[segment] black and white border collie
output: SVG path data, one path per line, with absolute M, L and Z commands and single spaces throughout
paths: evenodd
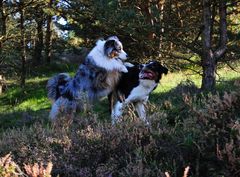
M 128 69 L 128 73 L 124 73 L 121 78 L 116 88 L 115 92 L 117 96 L 117 102 L 115 103 L 111 112 L 112 122 L 113 124 L 119 121 L 119 118 L 121 118 L 123 112 L 123 108 L 127 106 L 129 103 L 133 103 L 135 107 L 139 117 L 141 119 L 146 123 L 148 124 L 148 122 L 146 118 L 146 113 L 145 109 L 144 104 L 148 101 L 149 95 L 157 86 L 161 78 L 163 73 L 166 74 L 168 73 L 168 69 L 160 64 L 160 63 L 156 61 L 152 61 L 148 63 L 141 65 L 135 65 L 131 67 L 127 67 Z M 111 102 L 110 100 L 110 104 L 111 106 Z
M 49 117 L 54 120 L 61 112 L 71 114 L 78 110 L 82 110 L 84 104 L 86 100 L 92 102 L 92 101 L 108 95 L 116 86 L 118 82 L 122 72 L 127 73 L 128 71 L 126 67 L 123 63 L 127 58 L 127 53 L 123 50 L 123 46 L 119 39 L 115 36 L 111 36 L 106 40 L 98 40 L 95 47 L 93 48 L 87 56 L 84 61 L 79 67 L 77 72 L 73 78 L 66 73 L 61 73 L 51 78 L 47 83 L 48 97 L 52 102 L 52 106 Z

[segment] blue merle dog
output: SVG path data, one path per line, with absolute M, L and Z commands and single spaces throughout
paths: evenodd
M 105 40 L 98 40 L 95 47 L 91 50 L 87 56 L 82 64 L 80 65 L 78 70 L 74 77 L 70 77 L 68 73 L 61 73 L 49 79 L 47 85 L 48 94 L 48 98 L 52 101 L 52 107 L 49 116 L 52 120 L 57 118 L 60 113 L 68 113 L 72 114 L 79 110 L 83 110 L 86 102 L 92 102 L 92 101 L 106 96 L 113 91 L 118 82 L 122 72 L 126 73 L 128 71 L 126 67 L 123 63 L 127 58 L 127 55 L 123 48 L 122 44 L 116 36 L 112 36 Z

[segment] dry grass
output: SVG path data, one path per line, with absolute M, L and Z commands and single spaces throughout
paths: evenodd
M 20 169 L 18 165 L 12 160 L 11 154 L 8 154 L 4 156 L 5 157 L 0 158 L 0 176 L 3 177 L 22 177 L 24 174 Z
M 28 165 L 24 164 L 24 168 L 26 172 L 26 174 L 30 177 L 51 177 L 51 173 L 53 165 L 50 161 L 45 167 L 42 162 L 41 164 L 40 162 L 40 166 L 38 163 L 36 163 L 33 165 Z

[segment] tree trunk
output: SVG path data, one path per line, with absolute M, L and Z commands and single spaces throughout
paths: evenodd
M 52 16 L 49 14 L 47 17 L 46 38 L 46 49 L 45 51 L 46 55 L 46 59 L 47 63 L 50 63 L 52 55 Z M 52 6 L 53 0 L 49 0 L 49 2 L 48 7 L 51 8 L 52 8 Z
M 4 37 L 5 37 L 6 33 L 6 23 L 7 15 L 4 13 L 3 0 L 0 0 L 0 9 L 1 21 L 0 25 L 1 23 L 1 36 Z M 0 55 L 2 54 L 3 44 L 3 43 L 0 39 Z
M 1 29 L 1 34 L 2 36 L 3 28 L 3 22 L 4 24 L 3 18 L 4 14 L 3 13 L 3 0 L 0 0 L 0 7 L 1 21 L 1 27 L 0 25 Z M 0 58 L 1 60 L 2 52 L 2 48 L 3 46 L 1 38 L 0 41 Z
M 212 25 L 211 18 L 211 5 L 210 0 L 203 0 L 203 22 L 204 26 L 203 35 L 203 44 L 202 63 L 203 72 L 202 81 L 202 89 L 205 90 L 211 90 L 215 88 L 216 76 L 215 74 L 216 70 L 216 64 L 213 53 L 211 48 L 212 46 L 211 42 L 212 35 L 211 37 L 212 32 L 211 30 L 212 28 L 211 23 Z
M 26 52 L 25 37 L 24 20 L 24 11 L 22 3 L 21 2 L 19 6 L 20 22 L 20 27 L 21 37 L 20 41 L 21 53 L 21 65 L 22 63 L 21 68 L 21 87 L 24 87 L 25 86 L 26 72 Z
M 43 23 L 43 19 L 42 18 L 38 20 L 37 23 L 37 37 L 34 51 L 34 55 L 33 57 L 35 62 L 34 63 L 38 65 L 39 64 L 41 63 L 42 54 L 43 46 L 43 29 L 42 27 Z
M 208 90 L 213 91 L 215 89 L 216 81 L 216 61 L 211 50 L 206 50 L 208 51 L 204 51 L 204 59 L 202 61 L 203 74 L 202 79 L 202 90 Z
M 6 82 L 4 77 L 2 76 L 4 75 L 0 75 L 0 95 L 3 93 L 6 88 Z
M 220 1 L 219 4 L 220 27 L 220 35 L 218 48 L 214 51 L 213 52 L 212 41 L 212 33 L 213 25 L 211 17 L 212 17 L 211 6 L 211 0 L 203 0 L 203 20 L 204 28 L 202 38 L 203 42 L 202 63 L 203 72 L 202 79 L 202 84 L 201 89 L 204 90 L 209 90 L 211 91 L 215 89 L 216 81 L 216 73 L 217 63 L 219 59 L 223 57 L 226 51 L 227 47 L 227 36 L 226 9 L 226 1 Z

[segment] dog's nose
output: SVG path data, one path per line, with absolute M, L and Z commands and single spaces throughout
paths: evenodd
M 126 58 L 128 58 L 128 54 L 126 54 Z

